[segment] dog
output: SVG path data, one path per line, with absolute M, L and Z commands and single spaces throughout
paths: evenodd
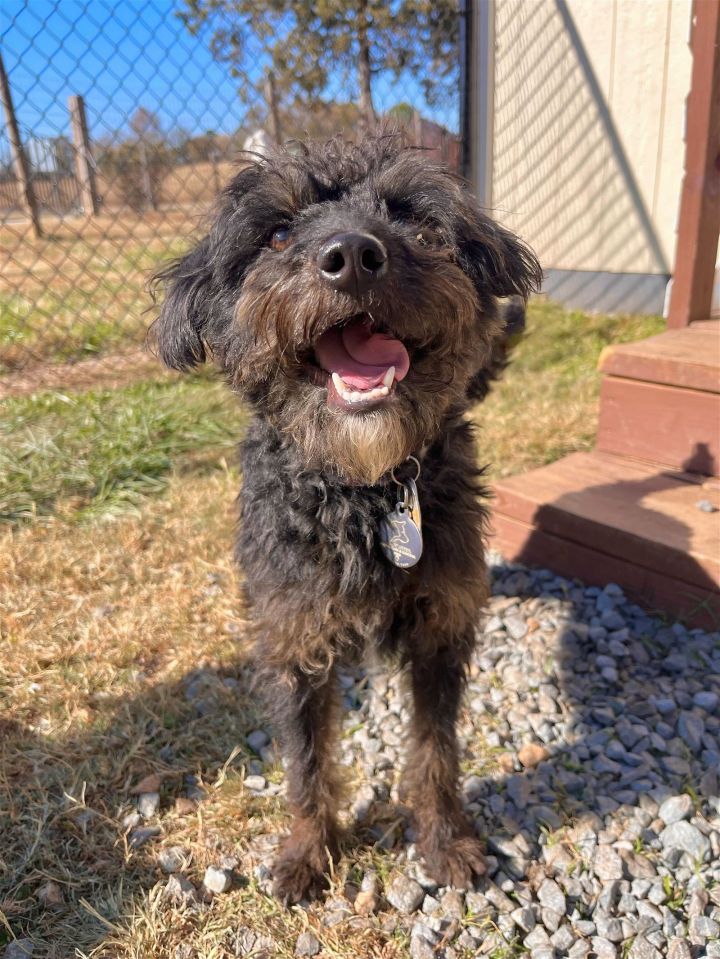
M 464 816 L 458 794 L 459 762 L 455 726 L 478 619 L 488 594 L 484 549 L 487 513 L 472 428 L 464 416 L 472 397 L 482 396 L 502 363 L 503 320 L 496 301 L 503 296 L 526 298 L 541 282 L 540 266 L 530 248 L 482 212 L 459 179 L 393 134 L 355 143 L 342 139 L 275 150 L 241 169 L 225 188 L 208 232 L 191 251 L 159 274 L 165 295 L 153 331 L 158 356 L 171 368 L 185 371 L 212 356 L 233 391 L 245 400 L 254 414 L 241 450 L 242 486 L 236 557 L 244 572 L 244 595 L 251 613 L 255 672 L 284 755 L 292 826 L 273 867 L 275 894 L 288 904 L 319 895 L 340 845 L 336 813 L 340 787 L 333 764 L 338 723 L 337 664 L 388 654 L 405 669 L 413 707 L 403 793 L 414 810 L 419 849 L 427 871 L 438 884 L 463 887 L 484 870 L 481 842 Z

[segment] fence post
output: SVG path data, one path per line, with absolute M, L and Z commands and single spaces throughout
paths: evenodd
M 94 164 L 88 134 L 84 102 L 81 95 L 71 95 L 68 100 L 68 106 L 71 117 L 72 132 L 74 145 L 76 174 L 80 188 L 82 206 L 86 216 L 97 216 L 99 208 L 95 177 Z
M 38 209 L 31 178 L 30 170 L 21 140 L 8 80 L 0 52 L 0 99 L 2 100 L 17 177 L 20 184 L 21 194 L 30 217 L 35 238 L 40 239 L 42 235 Z
M 153 191 L 146 146 L 143 134 L 141 132 L 138 142 L 138 150 L 141 169 L 141 174 L 142 192 L 147 203 L 151 209 L 156 210 L 156 203 Z
M 267 102 L 269 113 L 268 117 L 270 126 L 270 134 L 275 144 L 280 145 L 282 140 L 282 131 L 279 110 L 277 90 L 273 71 L 269 69 L 265 83 L 265 97 Z
M 463 93 L 461 111 L 465 174 L 472 184 L 478 198 L 483 206 L 492 208 L 493 157 L 494 63 L 495 0 L 463 0 L 463 26 L 464 30 L 462 87 Z

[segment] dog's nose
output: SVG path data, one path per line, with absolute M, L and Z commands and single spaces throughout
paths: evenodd
M 320 274 L 324 281 L 339 291 L 361 295 L 369 290 L 386 273 L 388 256 L 385 248 L 381 242 L 370 234 L 357 232 L 348 232 L 334 235 L 323 244 L 317 256 L 317 264 Z

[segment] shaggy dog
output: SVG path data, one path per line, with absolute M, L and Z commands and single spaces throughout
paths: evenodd
M 439 884 L 465 885 L 484 869 L 480 844 L 463 814 L 457 792 L 458 760 L 455 725 L 478 618 L 488 593 L 484 555 L 485 508 L 472 431 L 464 416 L 472 396 L 482 396 L 500 361 L 496 348 L 504 331 L 495 298 L 526 295 L 540 283 L 540 268 L 530 249 L 482 213 L 457 179 L 391 135 L 354 145 L 342 140 L 278 151 L 243 168 L 223 191 L 211 229 L 192 251 L 162 273 L 166 294 L 154 331 L 160 357 L 172 368 L 184 370 L 212 356 L 232 389 L 249 403 L 254 416 L 242 449 L 241 521 L 236 551 L 251 612 L 256 670 L 286 759 L 288 799 L 294 822 L 273 869 L 276 895 L 290 903 L 318 893 L 339 844 L 336 811 L 338 784 L 333 768 L 337 722 L 336 664 L 377 653 L 390 655 L 405 668 L 414 708 L 404 786 L 415 815 L 419 847 L 428 872 Z

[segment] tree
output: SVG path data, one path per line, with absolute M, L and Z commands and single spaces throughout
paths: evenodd
M 240 79 L 239 94 L 247 105 L 265 99 L 272 131 L 279 133 L 281 103 L 309 103 L 322 97 L 329 100 L 329 88 L 339 75 L 355 76 L 357 106 L 366 129 L 372 129 L 377 122 L 373 90 L 374 78 L 383 71 L 396 78 L 408 73 L 418 81 L 429 104 L 441 99 L 456 78 L 459 17 L 456 0 L 184 0 L 179 15 L 192 34 L 207 29 L 210 33 L 210 49 L 216 60 L 229 64 L 232 75 Z
M 158 117 L 141 106 L 131 117 L 129 125 L 133 135 L 118 142 L 114 139 L 107 145 L 100 143 L 99 167 L 114 184 L 124 202 L 139 212 L 146 207 L 157 209 L 161 184 L 172 164 L 173 158 L 166 142 Z

